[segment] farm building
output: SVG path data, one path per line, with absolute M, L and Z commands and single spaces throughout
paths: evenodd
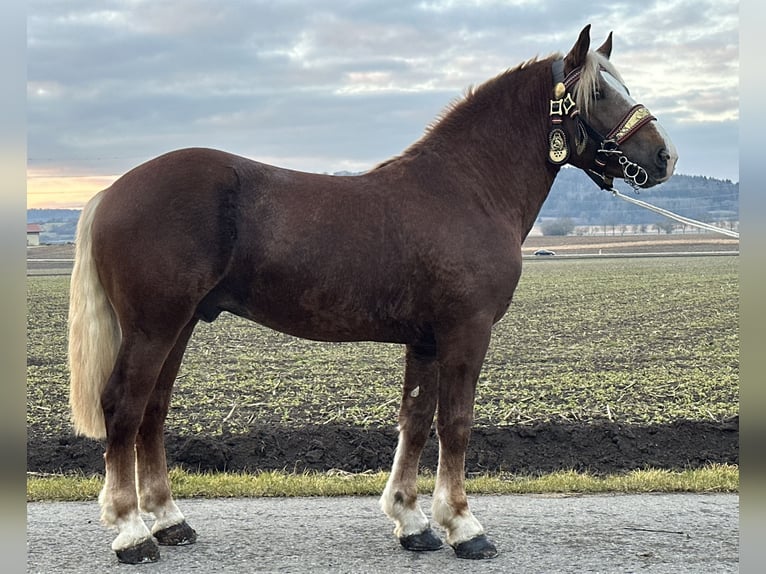
M 27 224 L 27 240 L 26 242 L 27 246 L 36 246 L 40 245 L 40 234 L 42 230 L 41 226 L 38 224 Z

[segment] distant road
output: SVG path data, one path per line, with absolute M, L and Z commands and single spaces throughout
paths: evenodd
M 739 255 L 739 250 L 723 250 L 721 251 L 675 251 L 653 252 L 625 252 L 599 253 L 567 253 L 552 255 L 522 255 L 523 259 L 546 260 L 577 259 L 601 259 L 624 258 L 668 257 L 693 257 L 716 256 L 735 256 Z
M 599 253 L 565 253 L 548 256 L 523 255 L 523 260 L 551 260 L 574 259 L 601 259 L 624 258 L 671 257 L 739 256 L 739 250 L 722 250 L 718 251 L 675 251 L 653 252 L 623 252 Z M 75 259 L 53 258 L 27 258 L 27 276 L 67 275 L 71 273 Z
M 71 274 L 74 262 L 74 259 L 52 259 L 28 258 L 26 276 L 33 276 L 58 275 L 67 275 Z

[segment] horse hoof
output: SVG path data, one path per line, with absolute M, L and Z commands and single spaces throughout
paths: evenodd
M 432 551 L 440 549 L 443 544 L 441 539 L 435 534 L 431 528 L 427 528 L 426 530 L 420 533 L 404 536 L 399 538 L 400 543 L 405 549 L 413 551 Z
M 160 554 L 157 544 L 150 538 L 134 546 L 121 550 L 115 551 L 119 562 L 130 564 L 137 564 L 155 562 L 159 560 Z
M 161 530 L 157 531 L 154 535 L 160 545 L 173 546 L 189 545 L 194 543 L 197 538 L 197 534 L 195 530 L 189 526 L 187 522 L 183 522 L 173 525 Z
M 453 546 L 456 556 L 459 558 L 476 560 L 493 558 L 497 556 L 498 552 L 494 544 L 484 535 L 480 535 L 473 538 Z

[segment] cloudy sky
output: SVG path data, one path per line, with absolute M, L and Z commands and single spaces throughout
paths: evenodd
M 555 2 L 547 0 L 379 0 L 371 1 L 193 0 L 29 0 L 28 5 L 28 207 L 79 207 L 94 193 L 137 164 L 172 149 L 193 146 L 214 147 L 292 169 L 320 172 L 363 171 L 398 153 L 420 137 L 431 120 L 470 85 L 477 84 L 533 56 L 569 50 L 584 25 L 591 22 L 594 48 L 614 30 L 613 60 L 637 100 L 648 106 L 664 125 L 679 149 L 678 173 L 739 180 L 738 169 L 738 2 L 729 0 L 618 0 L 587 2 Z

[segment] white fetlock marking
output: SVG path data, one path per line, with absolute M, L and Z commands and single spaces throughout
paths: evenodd
M 400 474 L 401 462 L 401 449 L 397 446 L 391 473 L 380 499 L 380 506 L 384 513 L 395 522 L 394 534 L 399 538 L 420 533 L 429 528 L 429 522 L 416 501 L 412 508 L 406 505 L 402 501 L 397 501 L 396 492 L 404 492 L 404 485 L 394 478 Z
M 135 512 L 122 519 L 118 519 L 115 524 L 119 531 L 118 535 L 113 541 L 111 546 L 113 551 L 118 551 L 133 547 L 138 545 L 152 537 L 151 533 L 137 512 Z
M 402 503 L 396 500 L 395 494 L 398 489 L 389 479 L 389 481 L 380 499 L 380 505 L 385 514 L 395 522 L 394 534 L 399 538 L 423 532 L 429 528 L 429 522 L 417 502 L 414 507 L 409 507 Z
M 155 520 L 151 530 L 153 534 L 167 528 L 184 522 L 185 518 L 172 498 L 163 496 L 165 492 L 169 492 L 169 487 L 166 475 L 149 475 L 139 476 L 137 471 L 136 483 L 138 487 L 139 508 L 142 512 L 153 515 Z M 167 501 L 161 504 L 157 503 L 158 499 Z
M 448 531 L 447 541 L 451 545 L 455 545 L 467 541 L 484 534 L 484 528 L 469 510 L 466 514 L 457 516 L 453 520 L 453 528 Z
M 184 522 L 185 518 L 183 514 L 178 508 L 174 501 L 170 499 L 167 504 L 162 507 L 154 509 L 153 513 L 156 518 L 151 530 L 152 534 L 178 524 Z
M 471 511 L 467 509 L 462 513 L 458 514 L 451 505 L 446 490 L 437 488 L 435 491 L 432 506 L 432 510 L 435 521 L 444 527 L 447 532 L 447 542 L 451 545 L 455 545 L 484 534 L 484 530 L 482 526 L 474 516 Z
M 104 525 L 118 530 L 118 534 L 112 543 L 112 550 L 118 551 L 133 547 L 151 538 L 151 533 L 141 518 L 137 509 L 121 519 L 116 513 L 113 500 L 114 494 L 110 478 L 110 474 L 107 470 L 105 481 L 98 498 L 101 509 L 101 520 Z

